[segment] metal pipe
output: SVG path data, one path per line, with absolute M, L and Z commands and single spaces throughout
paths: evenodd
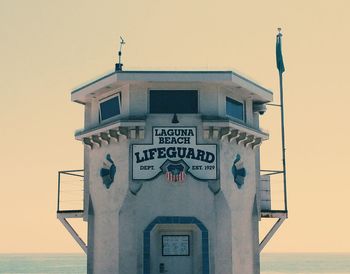
M 81 177 L 83 178 L 85 176 L 81 175 L 67 172 L 60 172 L 63 174 L 72 176 Z
M 283 80 L 282 71 L 279 71 L 280 95 L 281 115 L 281 128 L 282 148 L 282 155 L 283 171 L 284 191 L 284 195 L 285 209 L 286 213 L 288 211 L 287 202 L 287 195 L 286 176 L 286 164 L 285 149 L 286 151 L 285 144 L 285 140 L 284 121 L 284 110 L 283 91 Z
M 59 170 L 58 175 L 58 191 L 57 206 L 57 212 L 61 211 L 60 210 L 60 176 L 61 172 Z
M 279 171 L 277 172 L 272 172 L 264 174 L 262 175 L 266 175 L 270 176 L 274 175 L 283 174 L 283 171 Z
M 83 169 L 78 169 L 74 170 L 63 170 L 59 171 L 62 173 L 69 172 L 81 172 L 85 170 Z
M 280 217 L 277 221 L 266 235 L 259 245 L 259 253 L 261 253 L 263 249 L 266 245 L 271 239 L 278 229 L 281 226 L 285 219 L 283 216 L 281 219 Z
M 268 170 L 262 169 L 259 171 L 264 172 L 278 172 L 283 173 L 283 171 L 277 170 Z
M 272 106 L 280 107 L 282 106 L 278 104 L 268 103 L 265 105 Z

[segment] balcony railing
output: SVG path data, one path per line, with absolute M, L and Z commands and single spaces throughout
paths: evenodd
M 260 205 L 261 217 L 269 217 L 267 218 L 273 217 L 286 216 L 287 212 L 286 195 L 283 180 L 283 171 L 277 170 L 261 170 L 260 181 Z
M 84 212 L 84 170 L 66 170 L 58 172 L 58 192 L 57 209 L 57 213 L 80 212 Z

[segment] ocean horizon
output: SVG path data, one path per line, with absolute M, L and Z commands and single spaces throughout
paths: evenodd
M 340 273 L 345 274 L 350 274 L 350 253 L 263 253 L 261 256 L 261 274 L 335 274 Z M 0 255 L 0 274 L 23 274 L 27 273 L 44 274 L 50 273 L 61 274 L 82 274 L 86 273 L 86 255 L 82 253 L 30 253 L 16 254 L 4 253 Z

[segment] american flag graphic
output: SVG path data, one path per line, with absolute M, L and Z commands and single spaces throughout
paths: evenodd
M 179 164 L 171 164 L 167 166 L 165 175 L 166 175 L 167 180 L 170 182 L 183 182 L 185 179 L 185 169 L 183 165 Z

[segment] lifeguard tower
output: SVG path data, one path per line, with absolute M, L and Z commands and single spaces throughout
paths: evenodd
M 260 169 L 260 146 L 270 135 L 259 127 L 259 116 L 266 111 L 266 105 L 273 100 L 272 92 L 232 71 L 122 71 L 120 66 L 116 71 L 71 92 L 72 101 L 84 105 L 85 113 L 84 128 L 75 134 L 75 138 L 84 144 L 84 170 L 59 171 L 58 217 L 87 254 L 88 273 L 147 274 L 241 274 L 260 273 L 259 253 L 288 214 L 285 207 L 277 211 L 271 208 L 270 175 L 277 171 L 265 171 L 265 176 Z M 63 176 L 74 176 L 83 182 L 82 208 L 63 208 Z M 84 242 L 69 223 L 69 218 L 81 218 L 88 223 L 88 242 Z M 262 218 L 277 218 L 277 222 L 263 240 L 259 241 L 259 222 Z

